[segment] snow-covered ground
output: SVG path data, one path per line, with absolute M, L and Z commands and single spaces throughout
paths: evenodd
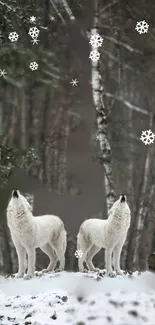
M 100 277 L 93 273 L 86 274 L 62 272 L 63 273 L 54 273 L 43 275 L 39 274 L 31 280 L 27 280 L 11 278 L 0 277 L 0 325 L 67 325 L 65 324 L 75 325 L 155 325 L 155 275 L 149 272 L 145 272 L 141 276 L 136 273 L 131 278 L 126 275 L 114 278 Z

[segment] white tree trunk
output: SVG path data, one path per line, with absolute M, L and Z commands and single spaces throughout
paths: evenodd
M 98 61 L 91 61 L 92 63 L 92 91 L 94 104 L 96 112 L 96 117 L 99 139 L 100 147 L 102 154 L 102 165 L 104 169 L 104 177 L 106 197 L 107 206 L 107 210 L 109 210 L 114 202 L 114 192 L 113 179 L 112 170 L 111 153 L 111 149 L 109 141 L 107 132 L 109 112 L 107 108 L 103 98 L 104 96 L 104 88 L 102 84 Z M 98 33 L 98 0 L 94 0 L 95 8 L 95 10 L 93 22 L 93 27 L 91 31 L 91 36 L 97 33 Z M 93 47 L 90 49 L 93 50 Z
M 132 245 L 134 249 L 133 250 L 133 260 L 132 265 L 133 263 L 133 268 L 136 269 L 139 265 L 139 261 L 140 241 L 142 232 L 146 215 L 147 213 L 147 209 L 145 201 L 146 197 L 148 194 L 149 187 L 150 181 L 149 173 L 150 173 L 151 166 L 153 159 L 154 147 L 154 143 L 147 148 L 147 154 L 145 162 L 143 175 L 143 179 L 139 195 L 139 204 L 137 212 L 136 211 L 137 217 L 134 226 L 135 238 L 133 238 Z M 151 116 L 150 119 L 150 125 L 149 127 L 152 131 L 153 123 L 153 116 Z

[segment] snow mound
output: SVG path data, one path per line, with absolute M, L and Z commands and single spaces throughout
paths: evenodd
M 51 325 L 55 324 L 60 325 L 111 325 L 154 325 L 155 297 L 155 275 L 149 272 L 146 272 L 140 275 L 136 271 L 131 278 L 126 275 L 113 278 L 103 277 L 91 272 L 86 273 L 88 274 L 78 273 L 60 272 L 62 273 L 54 273 L 43 275 L 37 272 L 37 276 L 28 281 L 21 279 L 0 277 L 0 325 Z

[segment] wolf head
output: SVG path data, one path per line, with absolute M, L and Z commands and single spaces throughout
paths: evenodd
M 20 194 L 21 193 L 17 190 L 13 190 L 12 195 L 13 198 L 18 198 Z
M 120 197 L 120 202 L 122 203 L 127 201 L 126 196 L 123 194 L 121 194 Z
M 19 190 L 13 190 L 12 193 L 12 197 L 10 201 L 10 204 L 15 207 L 17 208 L 15 209 L 22 208 L 22 210 L 26 210 L 24 211 L 28 210 L 32 212 L 32 208 L 31 206 L 25 197 L 21 194 Z

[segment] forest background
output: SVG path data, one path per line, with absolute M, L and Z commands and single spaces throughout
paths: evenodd
M 0 69 L 8 74 L 0 77 L 0 237 L 0 273 L 6 274 L 17 270 L 17 258 L 6 223 L 6 209 L 12 190 L 17 187 L 26 195 L 33 207 L 35 215 L 50 213 L 61 216 L 68 233 L 68 243 L 66 255 L 66 269 L 77 271 L 77 261 L 74 255 L 76 248 L 76 236 L 80 225 L 85 219 L 93 217 L 107 218 L 108 209 L 122 192 L 126 194 L 132 213 L 132 220 L 127 240 L 122 252 L 121 267 L 127 270 L 145 270 L 147 266 L 147 257 L 154 250 L 155 244 L 155 155 L 154 144 L 146 145 L 140 141 L 142 131 L 150 129 L 155 132 L 155 97 L 154 93 L 155 79 L 155 1 L 133 0 L 91 0 L 48 0 L 40 1 L 7 0 L 0 2 Z M 93 29 L 105 40 L 99 50 L 101 54 L 97 64 L 93 64 L 89 56 L 91 49 L 89 41 Z M 143 20 L 149 24 L 149 32 L 140 35 L 135 29 L 137 22 Z M 37 269 L 43 269 L 48 262 L 47 257 L 37 249 Z M 38 44 L 32 44 L 28 29 L 35 26 L 40 30 Z M 104 251 L 101 250 L 94 259 L 97 267 L 104 268 Z M 18 42 L 12 42 L 8 39 L 9 33 L 15 31 L 19 34 Z M 38 70 L 32 71 L 28 65 L 34 61 L 38 63 Z M 34 25 L 30 21 L 31 16 L 37 17 Z M 78 84 L 74 86 L 70 83 L 77 78 Z

